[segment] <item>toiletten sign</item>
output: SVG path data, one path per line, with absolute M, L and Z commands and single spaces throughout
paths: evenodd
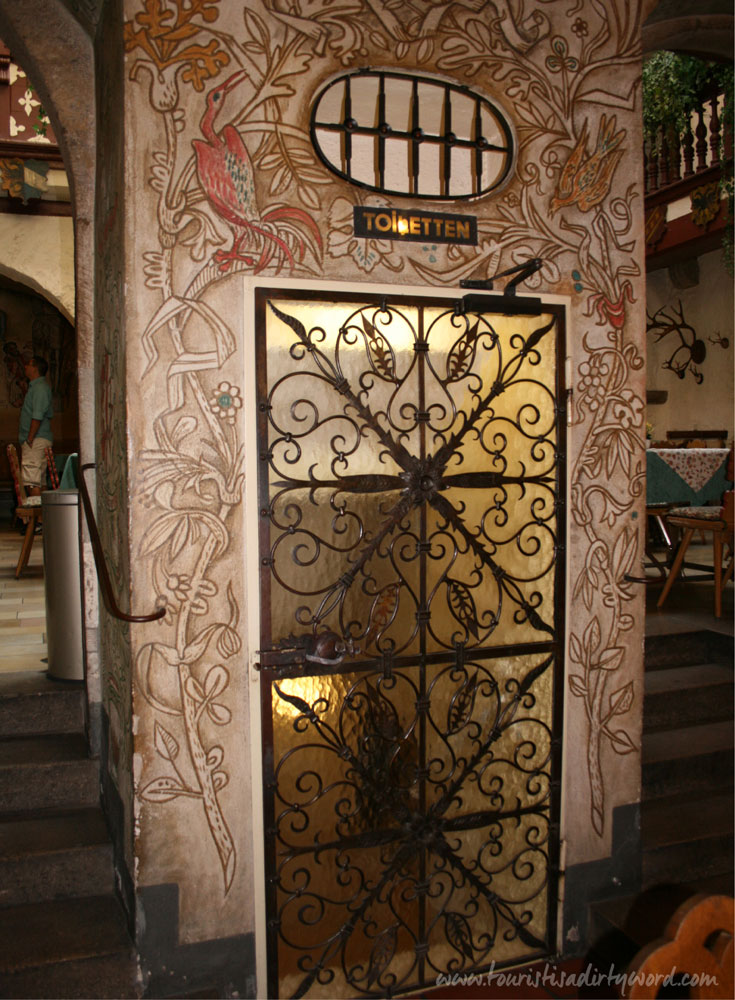
M 354 206 L 354 235 L 359 237 L 385 239 L 399 241 L 442 243 L 477 246 L 477 218 L 473 216 L 366 206 Z

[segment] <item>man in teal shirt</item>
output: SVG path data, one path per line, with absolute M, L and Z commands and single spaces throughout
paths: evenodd
M 52 445 L 53 438 L 50 421 L 53 414 L 52 403 L 52 391 L 45 379 L 48 366 L 46 360 L 38 356 L 33 356 L 25 366 L 25 374 L 29 381 L 29 386 L 21 410 L 19 430 L 19 439 L 22 450 L 22 476 L 28 495 L 40 495 L 45 470 L 47 466 L 45 449 Z

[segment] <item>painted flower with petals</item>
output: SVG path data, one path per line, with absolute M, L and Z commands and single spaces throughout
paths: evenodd
M 214 414 L 231 425 L 235 423 L 237 412 L 242 406 L 242 400 L 239 388 L 227 382 L 221 382 L 218 386 L 216 391 L 210 402 L 210 408 Z

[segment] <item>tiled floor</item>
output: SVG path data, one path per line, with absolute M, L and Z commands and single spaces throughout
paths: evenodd
M 35 538 L 28 566 L 19 580 L 15 580 L 15 569 L 23 539 L 7 520 L 2 520 L 0 527 L 0 672 L 45 670 L 47 657 L 43 563 L 43 540 L 41 535 Z

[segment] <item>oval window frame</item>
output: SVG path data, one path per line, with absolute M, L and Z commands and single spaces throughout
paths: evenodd
M 485 94 L 464 84 L 443 77 L 425 73 L 413 73 L 387 68 L 365 68 L 336 74 L 320 87 L 311 102 L 310 135 L 312 146 L 319 160 L 330 172 L 351 185 L 379 194 L 430 202 L 463 202 L 479 200 L 500 191 L 512 179 L 517 161 L 518 145 L 514 127 L 504 108 Z M 507 160 L 502 170 L 487 187 L 464 194 L 415 192 L 408 190 L 398 190 L 358 179 L 335 164 L 323 150 L 317 135 L 318 129 L 330 131 L 343 135 L 374 135 L 378 148 L 377 155 L 380 160 L 380 139 L 398 138 L 419 146 L 426 141 L 443 148 L 465 147 L 476 150 L 481 156 L 484 151 L 496 151 L 505 154 Z M 418 136 L 413 132 L 394 131 L 389 123 L 383 122 L 372 128 L 361 126 L 347 118 L 341 122 L 317 121 L 317 111 L 323 99 L 330 89 L 344 83 L 348 94 L 354 81 L 368 78 L 409 80 L 412 84 L 414 95 L 418 84 L 423 83 L 444 89 L 445 94 L 457 93 L 465 99 L 470 98 L 487 109 L 499 128 L 505 140 L 505 146 L 490 145 L 483 137 L 467 140 L 452 135 L 451 131 L 442 135 Z M 477 179 L 478 172 L 475 166 L 472 176 Z

